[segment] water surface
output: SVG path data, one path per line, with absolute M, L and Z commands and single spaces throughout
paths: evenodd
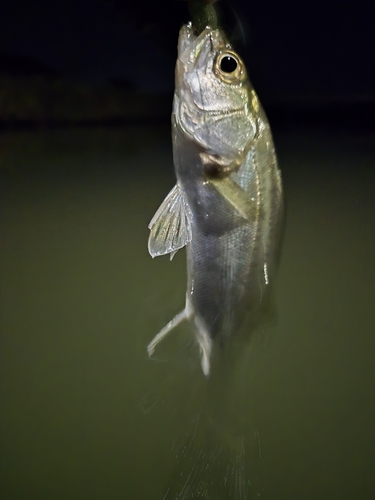
M 375 498 L 375 431 L 374 364 L 375 340 L 375 203 L 374 136 L 305 130 L 275 134 L 286 192 L 287 217 L 281 264 L 277 278 L 274 311 L 270 320 L 259 327 L 246 344 L 226 356 L 222 366 L 208 382 L 201 373 L 198 352 L 189 329 L 186 325 L 162 344 L 153 361 L 146 358 L 146 346 L 158 330 L 184 306 L 185 278 L 185 252 L 179 252 L 171 263 L 167 257 L 152 260 L 147 253 L 147 224 L 174 182 L 169 127 L 131 127 L 118 129 L 92 129 L 6 133 L 0 134 L 0 238 L 1 361 L 0 372 L 0 497 L 7 500 L 40 499 L 102 500 L 183 498 L 352 499 Z

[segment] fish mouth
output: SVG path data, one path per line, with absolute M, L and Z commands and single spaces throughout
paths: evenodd
M 213 29 L 208 25 L 201 33 L 197 35 L 194 30 L 191 22 L 181 27 L 178 42 L 178 54 L 175 73 L 176 87 L 175 95 L 180 95 L 185 94 L 185 99 L 191 92 L 190 86 L 187 82 L 188 75 L 197 75 L 200 73 L 207 74 L 212 71 L 215 58 L 219 51 L 230 47 L 222 32 L 218 29 Z
M 199 35 L 195 34 L 191 22 L 181 28 L 178 43 L 178 59 L 187 70 L 191 70 L 206 66 L 210 55 L 211 55 L 224 48 L 230 48 L 230 45 L 223 34 L 219 29 L 213 29 L 208 25 Z

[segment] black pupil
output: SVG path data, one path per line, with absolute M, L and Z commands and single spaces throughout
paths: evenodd
M 225 73 L 231 73 L 235 71 L 237 67 L 237 62 L 235 58 L 231 56 L 226 56 L 221 59 L 220 64 L 220 69 Z

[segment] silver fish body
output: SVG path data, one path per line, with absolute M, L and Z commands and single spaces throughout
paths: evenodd
M 209 373 L 212 344 L 215 339 L 226 340 L 238 329 L 246 313 L 259 304 L 272 276 L 277 252 L 282 214 L 282 186 L 269 125 L 256 95 L 247 77 L 243 62 L 233 50 L 220 30 L 205 29 L 199 36 L 195 35 L 190 24 L 180 30 L 176 71 L 176 82 L 172 118 L 172 133 L 174 160 L 177 183 L 156 213 L 150 224 L 149 252 L 154 256 L 170 253 L 172 258 L 176 251 L 186 245 L 187 255 L 188 280 L 185 309 L 174 318 L 153 340 L 147 347 L 150 355 L 159 341 L 184 319 L 193 321 L 201 353 L 202 368 L 205 375 Z

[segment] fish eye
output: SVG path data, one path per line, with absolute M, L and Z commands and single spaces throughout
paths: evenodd
M 236 53 L 230 50 L 226 50 L 219 53 L 217 57 L 214 65 L 214 69 L 215 75 L 225 83 L 234 84 L 238 84 L 246 79 L 246 73 L 245 68 L 243 63 L 239 57 Z
M 234 57 L 230 55 L 225 55 L 227 56 L 222 57 L 220 63 L 220 68 L 222 72 L 227 73 L 232 73 L 236 70 L 238 65 L 237 61 Z

